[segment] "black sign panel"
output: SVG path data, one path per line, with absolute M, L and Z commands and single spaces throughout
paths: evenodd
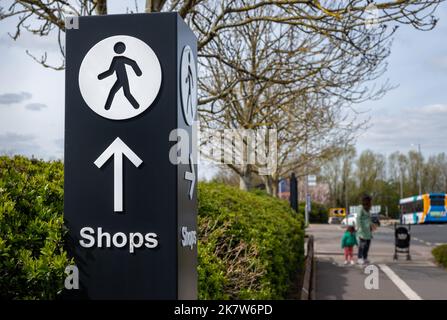
M 196 38 L 177 13 L 159 13 L 86 17 L 79 18 L 79 28 L 67 30 L 66 41 L 65 176 L 65 218 L 68 229 L 69 249 L 79 270 L 80 290 L 66 290 L 68 296 L 92 299 L 195 299 L 197 295 L 197 257 L 196 234 L 197 199 L 196 185 L 197 169 L 192 143 L 192 128 L 197 102 L 197 80 L 196 67 L 197 55 Z M 176 141 L 170 141 L 179 127 L 187 136 L 187 148 L 176 152 L 188 161 L 178 164 L 171 160 Z

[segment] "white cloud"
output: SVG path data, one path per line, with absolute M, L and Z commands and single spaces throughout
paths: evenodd
M 7 105 L 19 103 L 29 99 L 32 97 L 31 93 L 27 92 L 22 92 L 18 93 L 10 93 L 0 94 L 0 104 Z
M 57 40 L 57 32 L 53 31 L 47 36 L 41 36 L 30 33 L 23 27 L 19 36 L 15 41 L 12 37 L 16 31 L 18 19 L 10 18 L 2 21 L 1 22 L 0 46 L 3 50 L 9 48 L 19 48 L 23 50 L 27 50 L 41 52 L 45 51 L 50 53 L 59 51 L 59 46 Z M 31 20 L 27 21 L 26 25 L 30 23 L 35 27 L 39 27 L 43 22 L 35 19 Z M 62 37 L 62 43 L 64 43 L 64 39 Z M 60 36 L 64 36 L 63 32 Z
M 431 59 L 430 63 L 432 67 L 437 68 L 435 69 L 447 69 L 447 55 L 440 55 L 442 56 L 437 56 Z M 446 70 L 442 70 L 444 71 Z
M 23 134 L 11 132 L 7 132 L 0 135 L 0 154 L 14 155 L 18 154 L 30 156 L 38 154 L 40 152 L 40 148 L 36 141 L 36 137 L 31 134 Z
M 404 151 L 411 149 L 415 144 L 420 143 L 426 153 L 432 153 L 447 152 L 447 144 L 445 138 L 447 131 L 447 104 L 434 104 L 418 107 L 408 108 L 404 108 L 395 113 L 386 112 L 382 114 L 376 114 L 371 117 L 371 128 L 360 137 L 359 141 L 360 147 L 379 149 L 383 152 L 391 152 L 399 150 Z
M 58 138 L 53 141 L 59 153 L 62 154 L 64 150 L 64 138 Z
M 48 107 L 47 106 L 47 105 L 40 103 L 30 103 L 26 105 L 25 104 L 25 108 L 32 111 L 40 111 Z
M 420 112 L 424 114 L 437 115 L 435 114 L 442 115 L 446 113 L 447 113 L 447 105 L 445 104 L 433 104 L 435 105 L 430 105 L 424 106 L 419 109 L 419 113 Z

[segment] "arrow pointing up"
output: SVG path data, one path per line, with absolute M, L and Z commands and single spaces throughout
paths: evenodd
M 137 167 L 139 167 L 143 161 L 138 157 L 118 136 L 95 161 L 94 163 L 99 169 L 107 162 L 109 158 L 114 157 L 114 212 L 123 212 L 123 154 Z
M 191 181 L 190 187 L 189 194 L 190 199 L 192 199 L 196 180 L 195 168 L 194 166 L 192 154 L 190 154 L 189 159 L 190 164 L 191 172 L 186 171 L 184 175 L 184 179 L 190 181 Z

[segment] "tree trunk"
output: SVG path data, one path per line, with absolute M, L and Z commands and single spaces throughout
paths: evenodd
M 263 176 L 262 178 L 264 182 L 266 190 L 267 193 L 272 196 L 277 197 L 278 197 L 278 183 L 279 183 L 278 179 L 274 178 L 271 176 Z
M 247 191 L 251 189 L 252 187 L 252 173 L 249 165 L 246 166 L 246 167 L 239 176 L 240 180 L 240 189 L 243 190 Z
M 251 186 L 251 181 L 250 177 L 244 176 L 240 176 L 240 189 L 246 191 L 250 190 Z
M 152 11 L 152 4 L 153 0 L 146 0 L 145 13 L 151 13 Z
M 166 1 L 167 0 L 146 0 L 146 2 L 145 13 L 160 12 L 161 12 L 162 9 Z
M 262 178 L 264 182 L 265 186 L 265 191 L 266 189 L 267 194 L 272 195 L 273 193 L 271 182 L 270 176 L 263 176 Z
M 96 14 L 101 15 L 107 15 L 107 0 L 93 0 L 93 1 L 95 5 L 95 10 Z
M 278 197 L 278 183 L 280 182 L 275 179 L 272 179 L 272 184 L 271 188 L 272 190 L 272 194 L 274 197 Z

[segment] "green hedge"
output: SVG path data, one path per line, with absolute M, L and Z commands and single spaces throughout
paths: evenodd
M 200 183 L 199 188 L 198 249 L 199 257 L 199 299 L 267 299 L 284 298 L 294 273 L 302 263 L 303 255 L 303 238 L 302 221 L 290 208 L 287 202 L 272 198 L 262 193 L 250 193 L 219 184 L 208 184 Z M 64 229 L 63 222 L 63 164 L 59 162 L 47 162 L 18 157 L 0 157 L 0 299 L 54 299 L 63 287 L 65 267 L 73 262 L 68 259 L 63 242 Z
M 258 192 L 254 193 L 245 192 L 230 186 L 212 183 L 200 183 L 199 188 L 199 290 L 199 299 L 280 299 L 285 297 L 294 274 L 302 262 L 303 256 L 303 237 L 302 220 L 299 215 L 295 214 L 286 201 L 280 200 Z
M 63 166 L 61 162 L 46 162 L 30 160 L 23 157 L 16 157 L 12 159 L 5 157 L 0 157 L 0 298 L 7 299 L 54 299 L 63 286 L 64 272 L 65 268 L 70 262 L 63 247 Z
M 447 268 L 447 245 L 442 245 L 435 247 L 432 251 L 432 253 L 437 263 L 438 263 L 445 268 Z

